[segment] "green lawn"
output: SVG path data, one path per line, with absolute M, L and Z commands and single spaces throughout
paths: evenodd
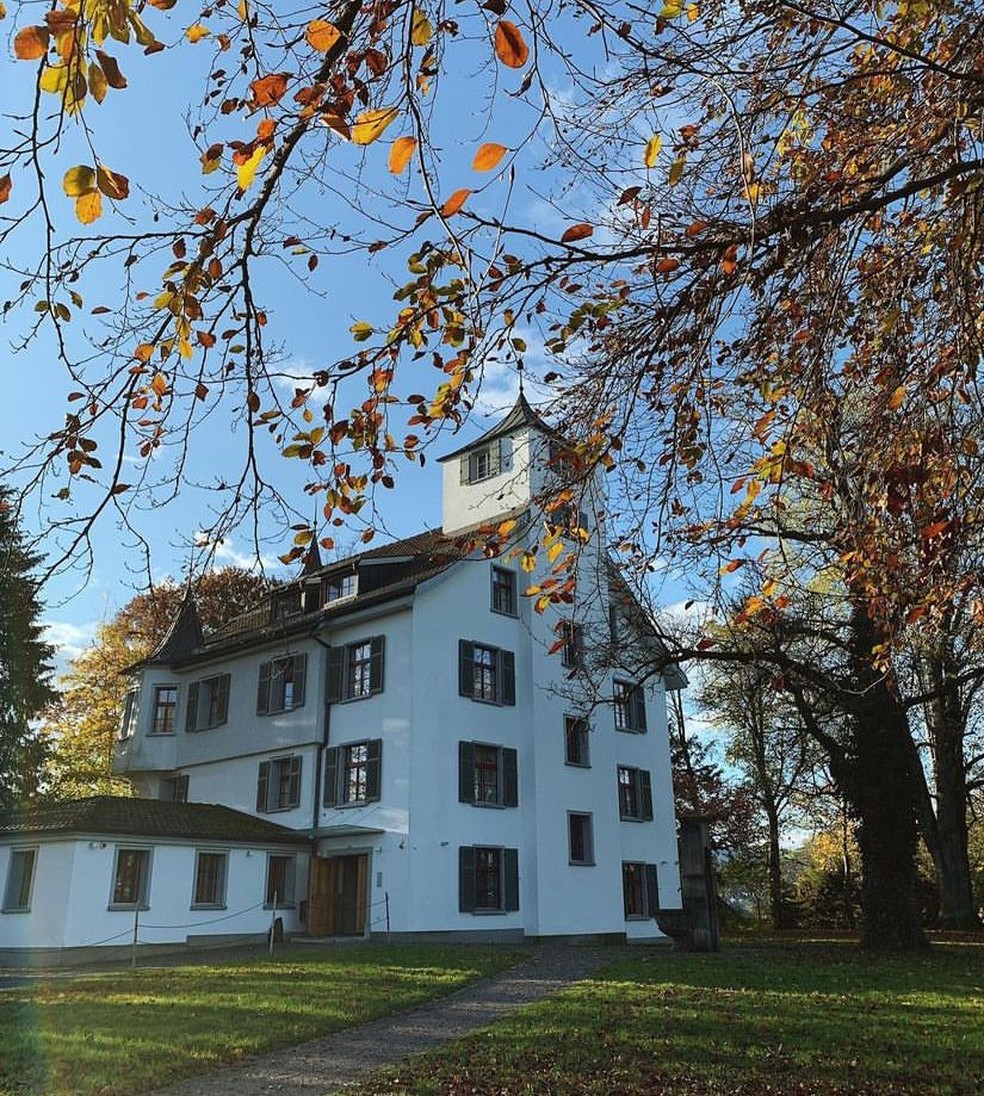
M 293 1044 L 449 993 L 471 980 L 515 963 L 520 955 L 507 949 L 391 946 L 348 946 L 324 951 L 290 950 L 271 959 L 257 953 L 188 965 L 45 979 L 23 988 L 0 991 L 0 1093 L 39 1096 L 98 1094 L 105 1096 L 138 1093 L 249 1054 Z
M 409 1069 L 402 1066 L 358 1090 L 358 1096 L 650 1096 L 654 1094 L 882 1093 L 984 1093 L 984 944 L 938 945 L 919 959 L 865 959 L 851 943 L 730 945 L 719 955 L 689 956 L 639 950 L 592 980 L 433 1055 Z

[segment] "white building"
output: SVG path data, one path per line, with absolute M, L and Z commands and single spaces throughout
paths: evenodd
M 602 504 L 597 487 L 549 515 L 555 539 L 546 547 L 538 502 L 550 492 L 561 443 L 522 397 L 505 420 L 474 443 L 444 458 L 443 527 L 324 567 L 313 551 L 299 579 L 276 590 L 260 606 L 215 634 L 203 638 L 190 598 L 157 653 L 134 671 L 114 767 L 148 799 L 218 805 L 285 827 L 307 841 L 310 854 L 275 860 L 279 877 L 256 882 L 257 899 L 270 906 L 274 893 L 287 931 L 316 935 L 436 934 L 506 938 L 611 935 L 632 940 L 657 938 L 656 910 L 680 907 L 680 884 L 667 729 L 666 690 L 684 683 L 679 671 L 652 672 L 658 650 L 605 553 Z M 526 588 L 552 578 L 550 560 L 575 551 L 577 586 L 568 616 L 536 611 Z M 8 921 L 34 913 L 29 884 L 8 853 L 7 880 L 21 908 L 0 919 L 0 950 L 9 945 Z M 153 878 L 192 868 L 164 865 L 155 847 Z M 490 558 L 482 545 L 497 531 L 508 545 Z M 46 847 L 40 847 L 31 866 L 40 878 Z

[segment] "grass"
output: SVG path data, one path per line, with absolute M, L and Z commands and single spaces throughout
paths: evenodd
M 984 1091 L 984 944 L 938 944 L 921 958 L 865 959 L 852 944 L 831 941 L 732 945 L 718 955 L 677 955 L 639 950 L 591 980 L 413 1063 L 376 1076 L 351 1096 L 637 1096 L 705 1094 L 978 1094 Z
M 5 1096 L 61 1096 L 89 1094 L 112 1096 L 139 1093 L 248 1055 L 300 1042 L 438 997 L 517 961 L 519 954 L 503 949 L 469 947 L 352 946 L 323 951 L 291 950 L 269 959 L 265 954 L 239 954 L 234 958 L 187 965 L 35 979 L 30 986 L 0 991 L 0 1095 Z

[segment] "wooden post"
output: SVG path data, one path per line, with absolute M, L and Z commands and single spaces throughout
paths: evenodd
M 137 960 L 138 929 L 139 927 L 139 904 L 134 907 L 134 920 L 132 941 L 131 948 L 131 968 L 135 968 Z

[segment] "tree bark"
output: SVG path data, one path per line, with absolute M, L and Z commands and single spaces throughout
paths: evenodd
M 769 857 L 768 864 L 770 903 L 770 918 L 775 929 L 789 928 L 783 885 L 781 857 L 779 816 L 777 810 L 766 808 L 768 830 Z

